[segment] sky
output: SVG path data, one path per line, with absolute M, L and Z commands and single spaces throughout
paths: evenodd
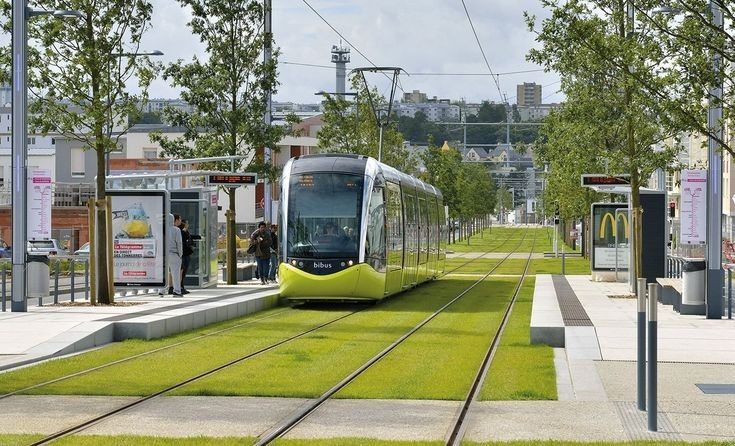
M 273 0 L 273 31 L 276 46 L 280 48 L 278 90 L 273 99 L 280 102 L 313 103 L 319 102 L 316 91 L 335 91 L 335 68 L 330 61 L 332 45 L 340 43 L 340 36 L 307 5 L 312 7 L 347 40 L 342 43 L 352 48 L 348 71 L 360 67 L 380 66 L 401 67 L 409 74 L 401 74 L 396 95 L 417 90 L 440 99 L 502 102 L 501 94 L 489 73 L 509 73 L 542 69 L 526 59 L 527 51 L 537 45 L 523 18 L 524 10 L 542 19 L 546 15 L 538 0 L 464 0 L 487 59 L 486 64 L 460 0 Z M 190 60 L 194 54 L 204 58 L 204 49 L 197 37 L 190 33 L 187 26 L 191 14 L 174 0 L 151 0 L 153 7 L 152 29 L 145 35 L 141 50 L 161 50 L 165 55 L 155 59 L 166 64 L 179 59 Z M 563 101 L 556 73 L 535 72 L 499 75 L 500 89 L 511 103 L 515 103 L 516 83 L 535 82 L 543 86 L 543 103 Z M 155 80 L 150 89 L 150 98 L 176 98 L 179 92 L 162 80 Z M 387 98 L 390 92 L 390 80 L 381 74 L 369 74 L 365 80 Z M 456 74 L 483 74 L 479 76 L 445 75 Z M 303 66 L 299 64 L 319 65 L 324 67 Z

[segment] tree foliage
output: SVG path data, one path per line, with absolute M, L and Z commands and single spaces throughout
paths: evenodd
M 147 0 L 38 0 L 35 5 L 41 10 L 77 10 L 83 16 L 75 19 L 59 19 L 48 15 L 31 18 L 28 23 L 29 49 L 29 96 L 30 126 L 33 131 L 60 135 L 78 143 L 82 148 L 96 151 L 97 182 L 97 199 L 105 199 L 105 182 L 106 154 L 118 146 L 118 142 L 132 124 L 126 118 L 139 114 L 140 104 L 147 99 L 147 90 L 156 70 L 148 58 L 137 55 L 142 37 L 150 27 L 152 8 Z M 107 221 L 104 208 L 97 207 L 96 258 L 98 283 L 97 292 L 100 303 L 111 303 L 113 298 L 106 266 L 108 262 Z M 141 95 L 133 95 L 128 91 L 127 82 L 137 80 Z

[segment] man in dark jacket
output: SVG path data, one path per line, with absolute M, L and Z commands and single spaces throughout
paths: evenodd
M 184 288 L 184 283 L 190 262 L 190 258 L 193 253 L 194 242 L 189 230 L 189 225 L 187 219 L 182 219 L 179 228 L 181 229 L 183 249 L 181 272 L 181 290 L 182 294 L 187 294 L 190 292 Z
M 271 228 L 271 232 L 270 230 L 272 240 L 271 249 L 270 266 L 268 280 L 272 282 L 276 282 L 276 273 L 279 265 L 278 258 L 278 244 L 277 225 L 272 223 Z
M 271 255 L 270 249 L 272 242 L 272 238 L 265 222 L 260 222 L 256 231 L 255 230 L 251 236 L 250 243 L 256 245 L 255 254 L 257 261 L 258 276 L 261 280 L 261 284 L 267 284 L 267 280 L 269 272 L 269 267 Z

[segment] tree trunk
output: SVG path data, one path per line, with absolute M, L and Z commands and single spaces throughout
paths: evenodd
M 105 202 L 106 196 L 106 153 L 104 147 L 96 147 L 97 163 L 96 194 L 96 237 L 97 249 L 96 251 L 97 301 L 102 304 L 109 304 L 113 303 L 113 289 L 110 283 L 111 279 L 108 274 L 108 261 L 110 261 L 108 241 L 107 230 L 107 210 Z

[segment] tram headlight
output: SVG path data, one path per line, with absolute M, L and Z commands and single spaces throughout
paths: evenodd
M 299 261 L 298 264 L 299 267 L 303 267 L 304 265 L 305 264 L 301 261 Z
M 350 260 L 347 262 L 348 266 L 351 266 L 355 263 L 351 260 Z
M 345 262 L 341 262 L 340 265 L 341 267 L 345 267 Z
M 297 261 L 295 260 L 291 260 L 291 264 L 294 266 L 298 265 L 297 264 Z

